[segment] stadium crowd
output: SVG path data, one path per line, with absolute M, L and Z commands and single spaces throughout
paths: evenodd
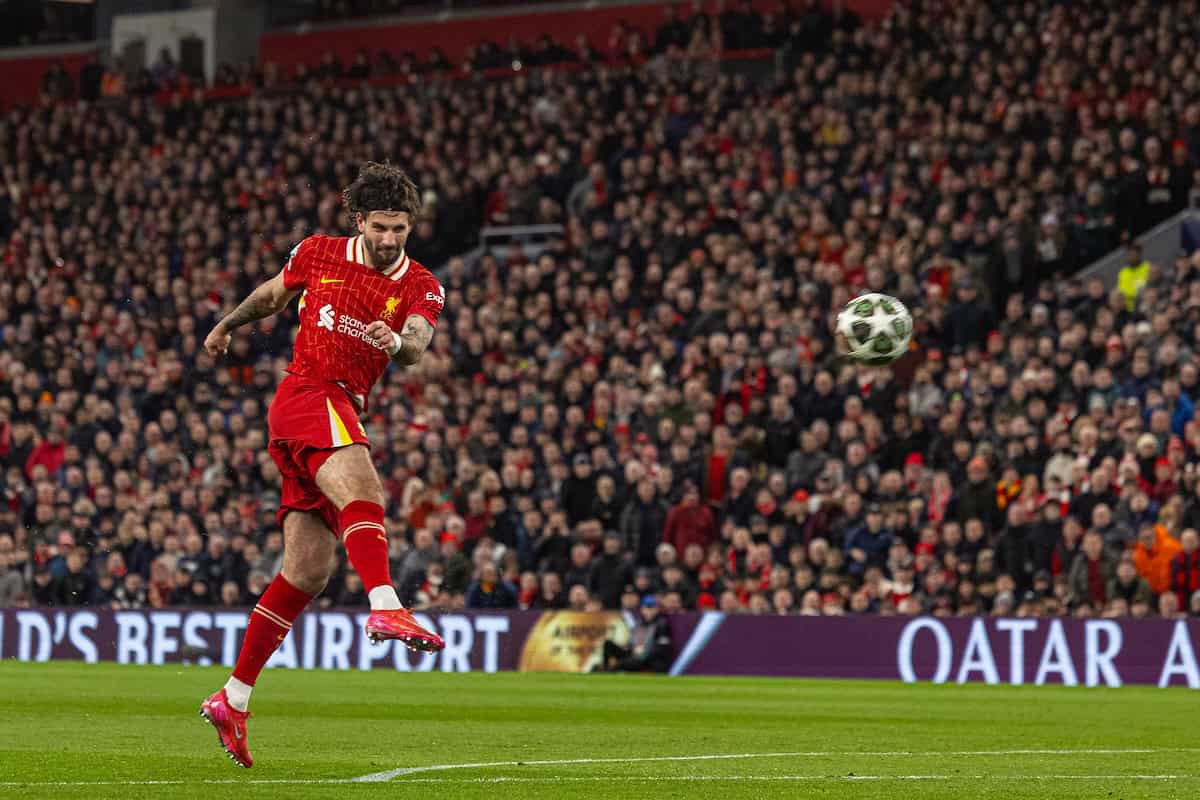
M 402 599 L 417 607 L 634 608 L 652 594 L 663 608 L 787 614 L 894 613 L 1129 616 L 1200 614 L 1199 422 L 1200 255 L 1150 265 L 1134 251 L 1116 289 L 1069 272 L 1187 204 L 1200 187 L 1200 9 L 1191 2 L 964 3 L 901 5 L 879 26 L 844 24 L 804 2 L 775 16 L 793 65 L 771 85 L 723 73 L 694 37 L 729 33 L 727 17 L 669 15 L 645 64 L 524 73 L 508 79 L 347 88 L 312 72 L 299 92 L 199 104 L 190 95 L 10 111 L 0 122 L 0 451 L 5 461 L 0 526 L 0 604 L 153 606 L 252 604 L 281 565 L 277 472 L 266 451 L 266 406 L 290 351 L 293 311 L 236 335 L 229 359 L 214 363 L 198 346 L 211 324 L 280 265 L 304 235 L 343 228 L 337 195 L 363 159 L 391 158 L 412 171 L 430 211 L 408 243 L 414 258 L 443 269 L 447 306 L 430 350 L 416 368 L 390 371 L 365 421 L 388 493 L 394 574 Z M 915 314 L 913 351 L 887 370 L 855 366 L 834 352 L 832 317 L 853 293 L 870 289 L 897 294 Z M 486 254 L 473 266 L 460 257 L 486 223 L 562 223 L 566 235 L 531 261 L 517 248 Z M 324 605 L 366 605 L 357 577 L 344 567 L 317 601 Z M 757 31 L 769 21 L 753 13 L 735 20 Z

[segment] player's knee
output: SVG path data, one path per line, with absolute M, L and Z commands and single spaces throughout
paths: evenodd
M 285 564 L 284 577 L 294 586 L 307 594 L 316 595 L 323 591 L 336 568 L 336 558 L 333 538 L 329 536 L 329 544 L 312 547 L 297 558 L 288 560 Z
M 316 482 L 323 492 L 340 509 L 355 501 L 364 501 L 374 503 L 382 506 L 386 505 L 386 499 L 381 482 L 370 460 L 365 447 L 355 445 L 344 449 L 328 460 L 316 473 Z
M 327 571 L 318 569 L 311 565 L 306 565 L 302 567 L 290 569 L 290 573 L 283 576 L 295 587 L 306 594 L 315 596 L 325 589 L 329 576 Z
M 382 486 L 377 477 L 371 475 L 371 478 L 362 480 L 353 490 L 354 500 L 370 502 L 382 506 L 386 506 L 386 498 Z
M 305 586 L 300 586 L 301 590 L 311 595 L 316 595 L 322 592 L 328 583 L 335 569 L 335 560 L 331 557 L 308 564 L 301 570 Z

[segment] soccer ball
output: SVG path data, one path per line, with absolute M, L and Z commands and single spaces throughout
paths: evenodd
M 886 365 L 898 359 L 907 351 L 913 327 L 912 318 L 906 307 L 895 297 L 878 293 L 867 293 L 851 300 L 839 314 L 837 320 L 837 331 L 844 337 L 848 353 L 854 359 L 870 365 Z

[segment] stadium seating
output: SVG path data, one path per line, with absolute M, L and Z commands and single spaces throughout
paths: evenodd
M 100 102 L 71 102 L 74 87 L 54 76 L 55 102 L 0 118 L 0 435 L 5 503 L 0 508 L 0 605 L 241 606 L 254 601 L 281 564 L 277 474 L 265 450 L 266 409 L 289 352 L 294 312 L 239 332 L 228 359 L 217 364 L 198 350 L 206 331 L 310 233 L 343 228 L 337 195 L 362 160 L 389 158 L 411 170 L 429 205 L 408 252 L 443 275 L 448 303 L 431 350 L 417 367 L 390 372 L 366 422 L 389 494 L 394 576 L 407 603 L 449 609 L 486 594 L 473 584 L 484 562 L 494 561 L 512 590 L 478 602 L 538 608 L 634 607 L 651 592 L 665 607 L 785 614 L 896 613 L 1116 616 L 1200 614 L 1200 427 L 1197 423 L 1200 255 L 1154 264 L 1132 257 L 1117 286 L 1072 277 L 1076 270 L 1186 206 L 1200 186 L 1200 62 L 1197 2 L 994 3 L 900 4 L 877 26 L 827 14 L 815 3 L 782 4 L 778 14 L 683 15 L 666 21 L 653 42 L 617 39 L 609 54 L 572 51 L 569 43 L 527 43 L 529 64 L 574 66 L 453 81 L 462 66 L 370 57 L 350 66 L 319 59 L 299 75 L 226 66 L 205 100 L 168 68 L 106 84 Z M 862 288 L 896 294 L 915 312 L 914 350 L 889 370 L 854 368 L 832 352 L 831 313 Z M 486 225 L 561 225 L 565 233 L 532 261 L 518 246 L 463 259 Z M 767 80 L 728 70 L 721 53 L 762 46 L 776 52 Z M 319 600 L 323 605 L 366 605 L 355 575 L 344 569 Z M 467 66 L 482 71 L 508 59 L 498 46 L 481 43 Z M 412 68 L 429 80 L 390 80 Z

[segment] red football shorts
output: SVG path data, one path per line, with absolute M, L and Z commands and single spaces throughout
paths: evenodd
M 288 511 L 314 511 L 320 514 L 335 537 L 339 534 L 338 509 L 321 492 L 315 481 L 316 472 L 336 449 L 352 444 L 370 445 L 355 408 L 346 391 L 334 383 L 289 374 L 280 383 L 268 413 L 269 451 L 282 476 L 282 489 L 278 519 L 281 526 Z

